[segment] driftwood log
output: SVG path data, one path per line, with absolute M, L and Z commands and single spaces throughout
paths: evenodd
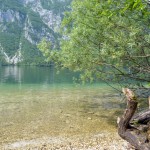
M 145 111 L 134 115 L 135 111 L 136 112 L 138 101 L 137 103 L 137 99 L 133 92 L 129 89 L 123 89 L 123 93 L 124 93 L 127 99 L 127 107 L 122 117 L 118 119 L 118 133 L 120 136 L 122 138 L 131 144 L 135 149 L 140 150 L 150 150 L 150 110 Z

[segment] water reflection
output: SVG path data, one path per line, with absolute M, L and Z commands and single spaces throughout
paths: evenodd
M 6 66 L 8 67 L 3 67 L 0 69 L 1 73 L 0 76 L 1 74 L 1 82 L 16 82 L 21 83 L 22 71 L 23 70 L 19 67 L 15 66 Z
M 36 84 L 34 83 L 40 84 L 38 83 L 46 84 L 63 83 L 72 83 L 72 77 L 75 76 L 77 77 L 79 75 L 74 73 L 67 71 L 69 70 L 65 70 L 61 71 L 58 75 L 56 70 L 53 66 L 49 67 L 39 67 L 31 66 L 33 67 L 25 66 L 2 66 L 4 67 L 0 67 L 0 82 L 3 83 L 19 83 Z

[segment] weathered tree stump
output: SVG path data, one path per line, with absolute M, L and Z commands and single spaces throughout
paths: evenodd
M 150 150 L 150 110 L 145 111 L 137 114 L 135 116 L 134 114 L 137 108 L 137 103 L 138 105 L 137 99 L 133 92 L 129 89 L 123 89 L 123 93 L 124 93 L 127 99 L 127 107 L 123 115 L 118 121 L 118 132 L 120 136 L 121 137 L 125 140 L 127 141 L 138 150 Z

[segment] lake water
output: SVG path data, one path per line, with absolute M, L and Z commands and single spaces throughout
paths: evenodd
M 76 78 L 80 75 L 71 73 L 67 70 L 61 71 L 58 75 L 54 67 L 28 67 L 6 66 L 4 67 L 0 67 L 0 145 L 8 143 L 15 142 L 21 140 L 29 140 L 44 137 L 68 136 L 79 135 L 86 135 L 95 134 L 103 132 L 107 132 L 111 133 L 116 132 L 116 121 L 117 117 L 121 115 L 124 106 L 124 102 L 117 95 L 112 89 L 103 83 L 99 83 L 88 85 L 83 85 L 75 84 L 72 79 L 74 75 Z

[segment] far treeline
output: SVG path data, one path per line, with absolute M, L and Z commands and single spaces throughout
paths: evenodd
M 53 61 L 57 65 L 74 71 L 78 71 L 82 72 L 81 77 L 82 81 L 92 81 L 96 79 L 100 79 L 106 81 L 106 82 L 113 81 L 120 83 L 127 83 L 133 85 L 134 80 L 138 86 L 143 86 L 142 84 L 143 82 L 150 83 L 150 16 L 150 6 L 148 1 L 138 0 L 128 0 L 124 1 L 120 0 L 116 1 L 112 0 L 91 0 L 93 1 L 85 0 L 73 0 L 71 7 L 71 11 L 65 13 L 65 17 L 64 17 L 61 30 L 63 37 L 60 44 L 61 50 L 53 48 L 52 44 L 45 39 L 44 39 L 39 43 L 38 47 L 42 52 L 47 59 L 47 61 Z

